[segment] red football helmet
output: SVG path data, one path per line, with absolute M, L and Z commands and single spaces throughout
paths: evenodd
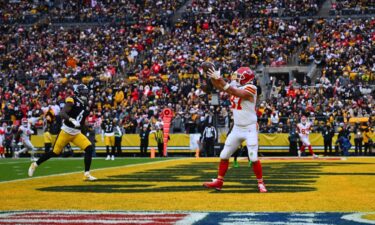
M 246 84 L 250 83 L 255 79 L 255 75 L 253 71 L 248 67 L 239 67 L 232 75 L 232 80 L 236 80 L 236 82 L 242 86 Z
M 21 123 L 23 126 L 27 126 L 28 124 L 28 119 L 26 118 L 22 118 Z

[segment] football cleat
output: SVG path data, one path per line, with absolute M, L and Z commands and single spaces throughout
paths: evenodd
M 298 155 L 299 159 L 301 156 L 301 152 L 302 151 L 298 150 Z
M 319 158 L 319 156 L 315 154 L 314 153 L 312 157 L 315 158 Z
M 115 158 L 113 154 L 111 157 L 112 162 L 114 159 L 115 161 Z
M 262 183 L 258 183 L 258 188 L 260 193 L 266 193 L 267 191 L 267 190 L 263 182 Z
M 84 176 L 83 180 L 88 181 L 94 181 L 98 180 L 96 177 L 92 176 L 89 172 L 85 172 L 84 175 Z
M 28 176 L 32 177 L 33 175 L 33 174 L 38 166 L 36 162 L 35 162 L 31 163 L 31 164 L 28 170 Z
M 110 155 L 107 155 L 107 156 L 105 160 L 110 160 L 111 159 Z
M 240 167 L 239 166 L 239 163 L 236 161 L 233 162 L 233 167 L 236 168 Z
M 39 159 L 35 157 L 31 157 L 30 160 L 33 162 L 35 162 Z
M 212 179 L 212 182 L 207 182 L 203 183 L 203 186 L 207 188 L 214 189 L 218 191 L 220 191 L 222 188 L 223 184 L 223 180 L 221 179 Z

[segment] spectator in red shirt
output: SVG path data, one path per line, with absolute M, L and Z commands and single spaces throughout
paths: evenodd
M 149 69 L 147 65 L 145 65 L 144 68 L 141 73 L 142 75 L 143 80 L 148 80 L 151 73 L 151 70 Z
M 161 67 L 156 61 L 152 66 L 151 68 L 154 74 L 157 75 L 158 75 L 161 69 Z

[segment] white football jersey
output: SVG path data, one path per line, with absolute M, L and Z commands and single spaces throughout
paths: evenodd
M 30 137 L 29 136 L 34 133 L 29 127 L 22 126 L 21 125 L 19 129 L 21 132 L 21 136 L 22 140 L 30 140 Z
M 235 96 L 231 96 L 230 100 L 231 104 L 231 108 L 233 112 L 234 124 L 238 126 L 246 126 L 257 123 L 257 117 L 255 107 L 256 100 L 257 94 L 257 89 L 255 85 L 254 85 L 249 84 L 238 88 L 244 90 L 250 93 L 254 96 L 254 102 L 252 102 L 248 99 L 243 99 Z
M 300 136 L 308 136 L 310 132 L 311 126 L 312 125 L 308 122 L 306 122 L 305 125 L 301 123 L 298 123 L 297 126 L 297 130 Z
M 0 147 L 4 146 L 3 145 L 3 141 L 5 140 L 5 130 L 1 128 L 0 129 Z

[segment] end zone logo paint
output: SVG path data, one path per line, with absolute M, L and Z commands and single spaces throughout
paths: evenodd
M 20 212 L 14 211 L 16 212 L 5 212 L 0 214 L 0 224 L 14 225 L 17 224 L 28 224 L 49 225 L 60 224 L 58 225 L 66 224 L 73 225 L 86 224 L 95 225 L 104 224 L 125 225 L 144 224 L 153 225 L 151 224 L 166 225 L 178 224 L 185 225 L 192 224 L 206 216 L 206 213 L 179 213 L 145 212 L 122 212 L 78 211 L 28 211 Z
M 79 225 L 82 224 L 91 224 L 96 225 L 103 224 L 126 225 L 142 224 L 147 225 L 207 225 L 216 224 L 227 225 L 235 224 L 258 225 L 298 225 L 302 224 L 309 225 L 350 225 L 375 224 L 375 220 L 364 219 L 364 215 L 374 215 L 375 213 L 240 213 L 218 212 L 207 213 L 183 212 L 144 212 L 92 211 L 9 211 L 7 212 L 0 212 L 0 224 L 14 225 L 17 224 L 42 224 L 40 225 L 69 224 Z

